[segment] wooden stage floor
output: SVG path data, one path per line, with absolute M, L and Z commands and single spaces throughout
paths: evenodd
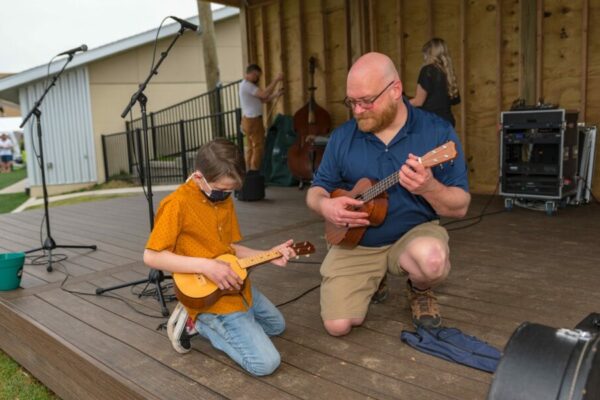
M 391 296 L 385 303 L 371 306 L 366 323 L 344 338 L 333 338 L 324 333 L 319 316 L 319 290 L 314 290 L 294 302 L 280 307 L 287 320 L 287 330 L 273 341 L 282 355 L 282 366 L 271 377 L 253 378 L 199 337 L 193 340 L 193 352 L 182 356 L 172 350 L 165 331 L 156 327 L 167 319 L 161 316 L 157 301 L 150 297 L 137 298 L 142 286 L 113 291 L 104 296 L 93 296 L 95 289 L 145 278 L 148 272 L 141 260 L 149 225 L 147 203 L 141 195 L 49 209 L 53 237 L 59 245 L 98 245 L 98 251 L 58 249 L 53 252 L 69 255 L 49 273 L 44 266 L 26 266 L 21 289 L 0 294 L 0 347 L 63 399 L 289 399 L 485 399 L 493 376 L 420 353 L 400 342 L 400 331 L 412 328 L 401 279 L 390 279 Z M 556 216 L 521 208 L 484 217 L 480 223 L 468 228 L 450 231 L 453 269 L 448 280 L 437 290 L 446 326 L 457 327 L 502 349 L 519 323 L 530 321 L 557 327 L 573 327 L 581 318 L 600 309 L 600 228 L 600 206 L 592 204 L 561 209 Z M 267 188 L 267 200 L 253 203 L 236 202 L 246 245 L 265 249 L 287 238 L 312 241 L 318 253 L 285 269 L 269 266 L 255 268 L 252 281 L 277 305 L 319 285 L 319 264 L 326 252 L 322 222 L 304 206 L 304 193 L 294 188 Z M 38 210 L 0 217 L 0 252 L 21 251 L 39 246 L 43 211 Z M 490 198 L 475 195 L 469 215 L 478 215 Z M 502 198 L 493 198 L 487 211 L 502 210 Z M 68 272 L 69 276 L 64 288 L 92 295 L 70 293 L 60 288 Z M 155 204 L 166 194 L 156 193 Z

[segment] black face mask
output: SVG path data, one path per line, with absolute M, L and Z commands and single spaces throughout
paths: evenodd
M 208 199 L 212 202 L 218 202 L 225 201 L 231 194 L 231 192 L 229 191 L 216 190 L 212 190 L 210 194 L 211 195 L 206 195 Z
M 203 191 L 207 198 L 212 202 L 218 202 L 225 201 L 231 195 L 231 191 L 221 190 L 216 190 L 214 189 L 209 185 L 207 180 L 203 177 L 204 180 L 206 184 L 210 190 L 210 194 L 207 194 L 207 193 Z

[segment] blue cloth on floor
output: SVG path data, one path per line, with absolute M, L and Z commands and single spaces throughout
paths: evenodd
M 401 336 L 401 340 L 416 349 L 425 353 L 488 372 L 493 373 L 496 369 L 501 357 L 501 352 L 497 349 L 473 336 L 466 335 L 457 328 L 428 328 L 418 327 L 416 332 L 402 331 Z

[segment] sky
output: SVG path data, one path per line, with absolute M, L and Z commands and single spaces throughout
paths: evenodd
M 171 15 L 184 19 L 198 14 L 196 0 L 0 0 L 0 73 L 15 73 L 47 63 L 52 57 L 62 52 L 85 44 L 91 49 L 139 33 L 158 27 L 164 17 Z

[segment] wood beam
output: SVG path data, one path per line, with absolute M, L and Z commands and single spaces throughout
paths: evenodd
M 542 68 L 543 70 L 543 0 L 537 0 L 536 5 L 536 22 L 535 26 L 536 30 L 536 77 L 535 81 L 536 85 L 536 98 L 534 102 L 535 103 L 543 97 L 543 80 L 542 82 L 543 73 Z
M 588 79 L 587 81 L 588 61 L 588 47 L 589 15 L 589 0 L 583 0 L 582 19 L 582 42 L 581 76 L 581 89 L 580 111 L 579 115 L 580 117 L 579 121 L 585 122 L 586 118 Z
M 536 102 L 537 88 L 537 82 L 536 77 L 538 61 L 540 57 L 536 50 L 536 45 L 539 40 L 536 36 L 538 31 L 537 22 L 537 10 L 539 1 L 533 0 L 522 0 L 519 2 L 520 14 L 520 22 L 519 26 L 520 38 L 519 84 L 519 97 L 525 100 L 526 103 L 533 104 Z
M 398 64 L 398 73 L 401 81 L 404 82 L 403 76 L 405 68 L 404 58 L 405 41 L 403 27 L 403 0 L 396 0 L 397 18 L 397 32 L 398 38 L 397 42 Z
M 459 88 L 462 100 L 460 104 L 461 114 L 461 119 L 460 124 L 461 130 L 459 135 L 463 148 L 464 153 L 466 158 L 467 150 L 466 117 L 466 104 L 468 96 L 465 83 L 466 79 L 466 14 L 467 0 L 460 0 L 460 54 L 461 64 Z
M 270 58 L 268 42 L 269 44 L 269 34 L 267 28 L 265 7 L 260 7 L 259 10 L 260 10 L 261 32 L 262 52 L 263 58 L 262 63 L 261 61 L 264 77 L 262 81 L 265 85 L 272 80 L 272 74 L 270 66 L 266 64 L 271 61 Z
M 284 75 L 284 79 L 282 83 L 284 88 L 288 87 L 287 82 L 288 77 L 287 48 L 286 44 L 284 27 L 283 4 L 284 0 L 279 0 L 278 7 L 278 17 L 279 29 L 280 47 L 279 58 L 281 67 L 281 71 Z M 284 93 L 283 100 L 283 112 L 284 114 L 288 113 L 290 109 L 289 100 L 289 96 Z
M 325 107 L 327 107 L 329 96 L 329 84 L 328 73 L 330 73 L 330 66 L 327 45 L 329 41 L 327 25 L 325 0 L 320 0 L 320 9 L 322 30 L 323 44 L 322 42 L 323 50 L 323 62 L 324 92 L 324 101 Z
M 245 5 L 240 8 L 239 20 L 240 22 L 240 30 L 242 38 L 242 63 L 245 68 L 250 62 L 251 56 L 251 52 L 250 48 L 251 46 L 250 37 L 251 39 L 250 31 L 248 25 L 248 11 Z
M 496 0 L 496 36 L 497 58 L 497 78 L 496 76 L 497 84 L 497 112 L 499 116 L 502 111 L 503 105 L 503 93 L 502 89 L 503 71 L 503 60 L 502 56 L 503 52 L 502 27 L 502 0 Z
M 299 18 L 301 39 L 300 48 L 300 67 L 302 72 L 301 75 L 301 85 L 303 96 L 303 104 L 308 101 L 307 78 L 307 70 L 308 60 L 306 56 L 306 26 L 302 4 L 303 2 L 299 0 L 298 3 Z
M 427 20 L 428 28 L 428 36 L 429 36 L 427 40 L 429 40 L 434 37 L 434 31 L 433 10 L 433 0 L 428 0 L 427 2 L 427 6 L 428 22 Z
M 368 27 L 369 33 L 369 51 L 377 51 L 377 32 L 376 27 L 377 25 L 375 15 L 375 0 L 367 0 Z

